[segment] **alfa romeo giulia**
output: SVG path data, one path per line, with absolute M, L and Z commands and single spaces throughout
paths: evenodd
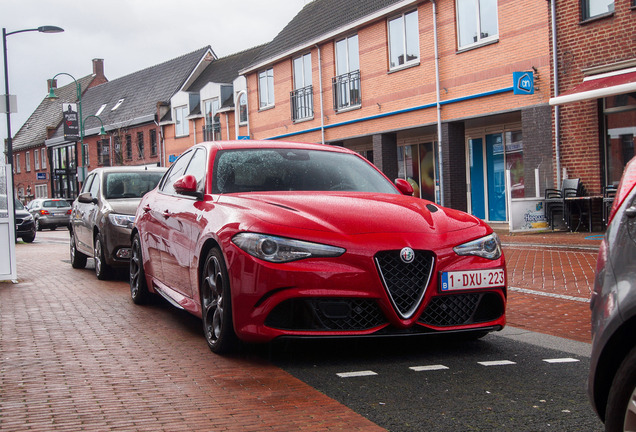
M 283 337 L 348 337 L 458 333 L 479 337 L 505 326 L 506 288 L 505 262 L 498 237 L 486 223 L 468 214 L 413 197 L 411 184 L 402 179 L 392 182 L 365 158 L 347 149 L 325 145 L 263 141 L 205 142 L 189 149 L 176 160 L 155 189 L 144 196 L 138 208 L 131 238 L 130 284 L 132 300 L 141 304 L 152 294 L 160 294 L 172 304 L 202 318 L 205 337 L 212 352 L 223 353 L 235 348 L 238 342 L 264 342 Z

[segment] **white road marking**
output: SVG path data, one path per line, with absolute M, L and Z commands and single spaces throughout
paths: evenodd
M 580 360 L 573 358 L 556 358 L 552 359 L 545 359 L 542 361 L 549 363 L 562 363 L 579 362 Z
M 576 301 L 580 302 L 589 303 L 591 299 L 564 295 L 563 295 L 528 289 L 515 287 L 508 287 L 508 290 L 522 293 L 535 295 L 548 297 L 566 300 Z
M 494 366 L 513 365 L 517 363 L 507 360 L 500 360 L 498 361 L 490 361 L 478 362 L 478 364 L 485 366 Z
M 378 374 L 372 371 L 358 371 L 356 372 L 351 372 L 337 373 L 337 377 L 338 376 L 342 378 L 356 377 L 369 376 L 377 375 Z
M 427 366 L 416 366 L 408 368 L 410 369 L 417 372 L 426 371 L 432 371 L 450 369 L 446 366 L 442 365 L 429 365 Z

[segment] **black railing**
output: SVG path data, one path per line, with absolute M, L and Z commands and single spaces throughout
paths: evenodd
M 334 109 L 337 111 L 361 105 L 360 76 L 360 71 L 358 70 L 334 77 L 332 81 L 333 91 Z
M 204 141 L 216 141 L 221 140 L 221 127 L 219 121 L 214 123 L 206 124 L 203 127 L 203 133 Z
M 312 85 L 290 92 L 291 106 L 291 112 L 292 120 L 295 121 L 312 118 L 314 114 L 313 109 L 313 86 Z

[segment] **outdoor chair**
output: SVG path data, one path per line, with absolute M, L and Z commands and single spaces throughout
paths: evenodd
M 575 179 L 563 179 L 561 189 L 546 188 L 544 193 L 545 205 L 545 214 L 548 222 L 552 230 L 554 230 L 555 222 L 555 214 L 561 214 L 563 220 L 568 228 L 570 227 L 569 211 L 565 201 L 565 198 L 572 196 L 578 196 L 580 191 L 581 185 L 579 178 Z

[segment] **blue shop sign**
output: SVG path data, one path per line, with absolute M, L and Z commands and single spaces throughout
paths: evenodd
M 534 76 L 532 72 L 524 71 L 526 72 L 513 72 L 513 91 L 515 95 L 529 95 L 534 94 Z

